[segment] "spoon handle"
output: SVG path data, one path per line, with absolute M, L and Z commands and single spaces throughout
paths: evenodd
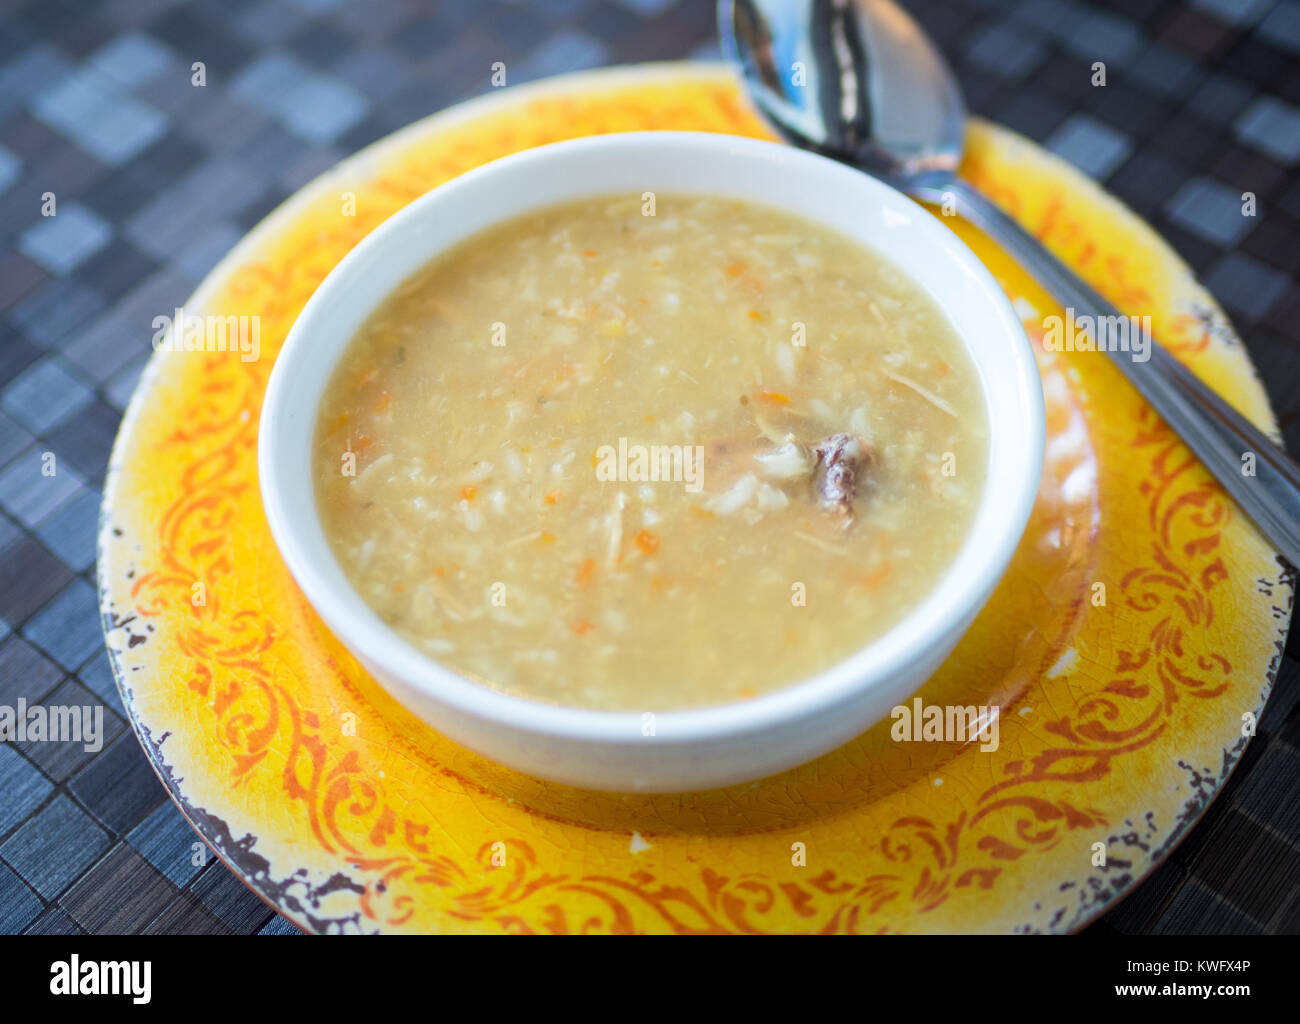
M 1149 362 L 1136 362 L 1126 352 L 1107 349 L 1107 354 L 1146 400 L 1190 448 L 1292 566 L 1300 567 L 1300 466 L 1152 338 Z M 945 191 L 956 195 L 958 212 L 995 239 L 1076 317 L 1114 317 L 1122 314 L 982 193 L 964 182 L 954 181 L 941 188 L 917 189 L 918 197 L 936 203 Z

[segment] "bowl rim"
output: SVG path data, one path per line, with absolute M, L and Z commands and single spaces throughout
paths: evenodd
M 382 260 L 384 249 L 409 223 L 492 185 L 495 178 L 522 173 L 544 161 L 580 160 L 594 150 L 679 147 L 697 150 L 693 157 L 725 155 L 842 180 L 843 186 L 915 220 L 921 231 L 933 233 L 961 263 L 966 285 L 974 287 L 992 303 L 1014 368 L 1018 405 L 1012 410 L 992 404 L 984 374 L 979 375 L 992 449 L 995 421 L 1003 417 L 1027 443 L 1012 465 L 1019 467 L 1013 491 L 993 493 L 987 478 L 965 539 L 943 574 L 917 604 L 883 634 L 827 668 L 750 699 L 692 708 L 653 711 L 660 747 L 739 738 L 846 705 L 912 665 L 957 622 L 968 624 L 1000 581 L 1027 524 L 1038 490 L 1045 439 L 1045 414 L 1038 366 L 1019 318 L 989 270 L 953 231 L 917 203 L 879 180 L 830 159 L 780 143 L 708 132 L 640 131 L 581 137 L 523 150 L 475 168 L 430 190 L 379 224 L 330 271 L 301 310 L 277 353 L 263 401 L 258 431 L 258 476 L 264 511 L 278 551 L 303 595 L 344 646 L 422 695 L 466 715 L 540 737 L 617 745 L 640 736 L 644 711 L 610 711 L 550 703 L 500 690 L 463 676 L 418 649 L 381 620 L 345 578 L 341 593 L 319 563 L 322 558 L 343 575 L 318 518 L 304 531 L 290 511 L 282 476 L 269 470 L 286 459 L 286 439 L 275 421 L 293 397 L 293 366 L 310 353 L 306 339 L 333 293 Z M 463 240 L 522 214 L 497 217 L 448 245 L 432 247 L 421 259 L 424 264 Z M 980 366 L 965 332 L 932 293 L 978 370 Z M 971 559 L 981 571 L 964 580 L 953 580 L 954 565 Z M 313 400 L 307 447 L 315 429 L 319 394 Z M 946 611 L 919 628 L 920 612 Z M 990 523 L 989 505 L 1000 501 L 1004 512 Z M 806 218 L 806 214 L 773 200 L 769 205 Z M 893 639 L 907 628 L 914 634 L 905 644 Z M 584 193 L 596 197 L 616 190 L 596 187 Z M 307 542 L 312 524 L 324 544 Z M 343 342 L 331 362 L 331 370 L 346 347 Z M 530 208 L 541 209 L 556 201 L 541 201 Z M 316 511 L 314 487 L 308 504 Z

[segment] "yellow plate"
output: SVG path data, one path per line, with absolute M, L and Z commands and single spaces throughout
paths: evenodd
M 323 627 L 279 560 L 260 507 L 255 448 L 261 399 L 278 345 L 314 287 L 352 246 L 402 205 L 468 168 L 521 149 L 574 136 L 640 129 L 691 129 L 767 137 L 723 67 L 673 64 L 570 75 L 464 104 L 408 127 L 309 185 L 241 242 L 187 303 L 187 312 L 260 315 L 262 358 L 252 362 L 221 353 L 156 353 L 121 427 L 106 487 L 99 570 L 107 637 L 124 702 L 147 754 L 189 820 L 232 868 L 288 918 L 313 931 L 711 932 L 1062 931 L 1080 927 L 1120 897 L 1165 855 L 1203 811 L 1239 758 L 1267 696 L 1285 638 L 1294 586 L 1268 545 L 1101 354 L 1039 351 L 1048 408 L 1049 449 L 1039 503 L 1012 566 L 985 612 L 921 696 L 927 704 L 1002 704 L 1000 746 L 893 742 L 889 720 L 840 750 L 778 777 L 711 793 L 661 796 L 601 795 L 538 781 L 492 764 L 432 733 L 376 686 Z M 1124 309 L 1153 312 L 1155 332 L 1261 426 L 1275 428 L 1263 391 L 1221 311 L 1145 224 L 1060 161 L 1001 128 L 973 124 L 965 172 Z M 975 231 L 949 219 L 998 276 L 1037 338 L 1052 301 Z

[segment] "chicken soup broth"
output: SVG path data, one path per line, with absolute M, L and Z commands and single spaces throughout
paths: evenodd
M 419 270 L 377 308 L 347 347 L 323 398 L 315 441 L 316 498 L 331 547 L 357 591 L 394 630 L 441 663 L 489 686 L 543 701 L 609 710 L 665 710 L 724 703 L 791 685 L 843 659 L 889 630 L 934 588 L 964 541 L 982 491 L 987 425 L 975 371 L 958 337 L 929 297 L 879 255 L 827 229 L 763 205 L 704 196 L 637 194 L 549 207 L 473 237 Z

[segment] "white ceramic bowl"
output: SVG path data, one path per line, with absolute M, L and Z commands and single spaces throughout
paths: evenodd
M 274 365 L 261 419 L 259 462 L 262 495 L 271 530 L 290 571 L 321 617 L 380 683 L 442 734 L 495 760 L 539 777 L 592 788 L 621 791 L 677 791 L 716 787 L 768 775 L 812 759 L 854 738 L 912 695 L 949 654 L 1001 578 L 1027 522 L 1037 490 L 1045 439 L 1041 381 L 1022 325 L 996 282 L 974 254 L 936 218 L 890 187 L 838 163 L 781 145 L 716 134 L 649 132 L 592 137 L 537 148 L 485 165 L 433 190 L 382 224 L 335 268 L 304 307 Z M 984 397 L 990 440 L 985 489 L 968 539 L 944 579 L 926 599 L 883 637 L 826 671 L 747 702 L 658 714 L 648 736 L 640 713 L 595 711 L 545 704 L 493 690 L 444 668 L 393 632 L 354 591 L 332 553 L 317 516 L 312 475 L 312 444 L 318 404 L 338 358 L 362 322 L 391 290 L 444 249 L 503 220 L 555 203 L 592 195 L 646 191 L 706 193 L 769 204 L 839 231 L 879 252 L 922 286 L 945 314 L 974 359 Z

